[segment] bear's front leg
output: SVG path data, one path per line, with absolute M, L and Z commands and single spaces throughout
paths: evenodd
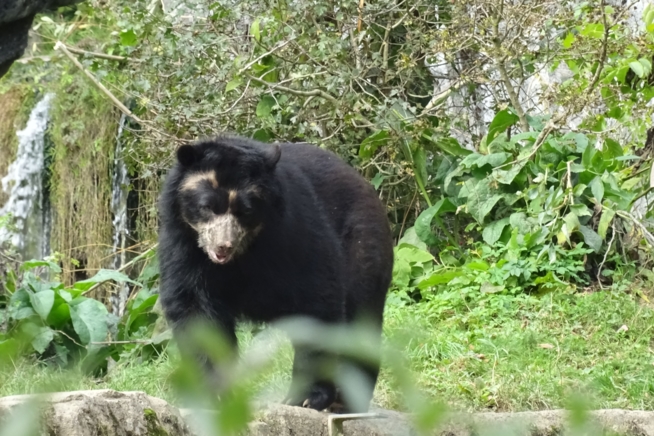
M 180 351 L 184 357 L 194 359 L 202 370 L 207 381 L 213 390 L 220 394 L 228 387 L 228 373 L 227 369 L 235 360 L 238 353 L 238 347 L 235 329 L 235 320 L 230 314 L 219 312 L 208 307 L 202 307 L 187 299 L 184 305 L 174 304 L 164 301 L 162 303 L 166 317 L 171 325 L 174 337 Z M 208 356 L 212 350 L 205 350 L 198 347 L 194 340 L 191 329 L 198 328 L 215 329 L 222 337 L 229 349 L 225 350 L 230 355 L 220 362 L 215 362 Z M 216 347 L 224 348 L 224 344 L 215 344 Z
M 336 363 L 335 357 L 323 352 L 303 346 L 294 346 L 295 351 L 291 385 L 288 393 L 283 402 L 290 405 L 309 408 L 321 411 L 331 406 L 336 399 L 337 393 L 336 387 L 333 381 L 333 376 Z

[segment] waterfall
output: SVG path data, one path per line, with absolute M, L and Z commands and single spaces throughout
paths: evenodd
M 9 196 L 8 200 L 0 210 L 0 216 L 10 215 L 9 226 L 0 226 L 0 242 L 10 242 L 18 251 L 24 259 L 41 259 L 49 254 L 49 234 L 50 216 L 48 202 L 43 193 L 44 169 L 45 135 L 48 122 L 48 113 L 50 102 L 54 95 L 50 93 L 44 96 L 36 105 L 31 112 L 25 128 L 17 132 L 18 142 L 16 158 L 10 165 L 6 176 L 1 179 L 2 188 Z
M 127 120 L 126 116 L 123 114 L 120 119 L 116 142 L 116 147 L 114 155 L 114 169 L 112 177 L 112 189 L 111 208 L 113 216 L 113 245 L 112 249 L 113 257 L 113 268 L 118 269 L 126 264 L 126 247 L 129 231 L 127 209 L 127 203 L 129 179 L 126 165 L 123 159 L 123 149 L 122 136 Z M 112 308 L 112 313 L 118 317 L 122 317 L 130 290 L 127 283 L 119 283 L 117 293 L 113 294 L 111 298 Z

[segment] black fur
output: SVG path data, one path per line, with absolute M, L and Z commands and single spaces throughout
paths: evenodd
M 172 324 L 177 338 L 182 334 L 184 325 L 194 317 L 209 319 L 222 329 L 236 346 L 235 323 L 239 317 L 266 322 L 297 315 L 310 317 L 331 324 L 350 322 L 363 315 L 374 319 L 380 338 L 385 298 L 391 278 L 393 262 L 392 238 L 384 209 L 371 185 L 334 154 L 308 144 L 268 145 L 237 137 L 226 137 L 202 142 L 178 149 L 178 162 L 168 174 L 160 200 L 159 254 L 161 274 L 161 302 L 167 318 Z M 197 243 L 197 235 L 187 222 L 200 201 L 218 204 L 224 203 L 227 190 L 238 191 L 233 213 L 247 230 L 258 229 L 245 252 L 224 265 L 213 264 Z M 332 382 L 315 379 L 310 391 L 290 399 L 291 404 L 308 406 L 320 410 L 330 406 L 336 399 L 336 391 Z M 218 176 L 218 188 L 206 182 L 184 200 L 180 200 L 180 186 L 190 173 L 215 169 Z M 293 372 L 294 378 L 311 373 L 311 369 L 322 355 L 319 349 L 296 349 Z M 379 366 L 363 368 L 375 386 Z M 226 208 L 216 206 L 213 213 L 223 213 Z M 346 404 L 346 410 L 355 411 L 352 406 Z M 371 391 L 366 393 L 369 403 Z

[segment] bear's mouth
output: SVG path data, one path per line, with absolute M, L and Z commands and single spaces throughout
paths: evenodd
M 224 264 L 228 262 L 232 257 L 232 253 L 234 252 L 230 249 L 219 248 L 214 250 L 207 250 L 207 253 L 211 261 L 218 264 Z

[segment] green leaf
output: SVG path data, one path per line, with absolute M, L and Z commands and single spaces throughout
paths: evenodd
M 85 374 L 98 376 L 99 369 L 106 366 L 108 357 L 115 353 L 115 345 L 111 346 L 107 346 L 97 347 L 99 346 L 90 347 L 88 352 L 84 357 L 80 363 L 80 369 Z
M 482 155 L 478 153 L 474 153 L 465 157 L 460 163 L 460 167 L 467 168 L 472 168 L 481 157 Z
M 5 340 L 0 340 L 0 369 L 4 365 L 10 363 L 15 360 L 19 353 L 20 352 L 21 344 L 16 338 L 10 338 Z
M 583 225 L 579 227 L 579 229 L 583 236 L 586 243 L 592 249 L 597 253 L 601 252 L 602 244 L 602 238 L 595 231 L 588 227 Z
M 258 129 L 253 133 L 252 138 L 254 139 L 261 142 L 269 142 L 272 137 L 272 136 L 268 130 L 264 129 Z
M 579 228 L 580 224 L 578 218 L 574 213 L 570 212 L 563 219 L 564 222 L 561 228 L 561 231 L 566 241 L 570 242 L 572 233 Z
M 644 71 L 644 76 L 648 76 L 651 73 L 652 69 L 652 64 L 650 60 L 646 58 L 641 58 L 637 61 L 642 64 Z
M 598 226 L 598 234 L 603 240 L 606 239 L 607 232 L 610 225 L 615 215 L 615 211 L 604 206 L 602 210 L 602 214 Z
M 125 328 L 127 332 L 131 333 L 131 327 L 134 322 L 139 316 L 145 312 L 149 311 L 154 305 L 158 299 L 158 295 L 152 295 L 139 304 L 137 307 L 134 307 L 130 310 L 127 322 Z
M 43 320 L 47 319 L 53 306 L 55 298 L 55 293 L 51 290 L 45 290 L 40 292 L 34 293 L 30 293 L 30 301 L 33 309 Z
M 45 351 L 54 338 L 53 332 L 50 327 L 37 324 L 33 322 L 29 322 L 21 324 L 20 329 L 25 336 L 25 340 L 29 340 L 34 350 L 41 354 Z
M 80 291 L 84 292 L 91 288 L 93 285 L 111 280 L 117 282 L 121 282 L 130 283 L 138 285 L 138 283 L 132 280 L 124 274 L 116 270 L 100 269 L 94 276 L 88 279 L 81 281 L 76 282 L 73 286 L 72 289 L 79 292 L 72 294 L 79 294 Z
M 464 184 L 464 188 L 467 187 L 467 194 L 468 198 L 466 203 L 468 211 L 479 224 L 483 223 L 484 219 L 502 197 L 501 195 L 492 193 L 494 192 L 490 187 L 488 181 L 484 180 L 475 184 L 472 180 L 468 179 Z
M 602 154 L 605 159 L 615 159 L 624 155 L 622 148 L 618 142 L 610 138 L 606 138 L 602 148 Z
M 27 271 L 39 267 L 44 267 L 42 266 L 48 267 L 49 270 L 57 274 L 61 272 L 61 268 L 56 263 L 48 261 L 42 260 L 30 260 L 23 263 L 20 267 L 20 271 Z
M 484 282 L 481 286 L 480 291 L 483 293 L 497 293 L 502 291 L 506 288 L 503 286 L 494 286 L 490 283 L 488 282 Z
M 582 183 L 578 183 L 580 184 L 575 185 L 573 189 L 573 195 L 576 197 L 578 197 L 582 195 L 588 186 Z
M 425 151 L 423 147 L 418 147 L 413 154 L 414 173 L 419 182 L 419 185 L 423 187 L 427 185 L 427 177 L 428 179 L 426 164 L 426 155 Z
M 137 41 L 137 37 L 133 29 L 128 29 L 130 30 L 122 31 L 120 33 L 120 41 L 121 45 L 126 46 L 132 46 L 136 45 Z
M 463 266 L 467 269 L 475 271 L 488 271 L 490 268 L 490 266 L 486 261 L 482 260 L 478 260 L 466 264 Z
M 427 251 L 428 249 L 427 245 L 417 236 L 415 229 L 413 226 L 405 230 L 404 234 L 398 242 L 398 246 L 406 243 L 407 244 L 414 246 L 422 250 Z
M 646 27 L 651 26 L 654 22 L 654 8 L 651 4 L 647 4 L 644 9 L 643 14 L 643 20 Z
M 417 287 L 422 290 L 426 289 L 433 286 L 440 284 L 447 284 L 453 279 L 462 275 L 462 271 L 459 269 L 449 269 L 447 270 L 440 270 L 436 271 L 431 275 L 417 284 Z
M 592 193 L 597 202 L 601 204 L 602 200 L 604 196 L 604 184 L 600 176 L 596 176 L 590 183 L 589 185 Z
M 378 172 L 370 181 L 370 182 L 376 190 L 379 190 L 379 188 L 385 179 L 387 177 Z
M 414 226 L 416 234 L 420 240 L 429 245 L 432 245 L 436 243 L 436 239 L 432 232 L 431 224 L 435 216 L 439 215 L 446 212 L 452 212 L 456 211 L 456 208 L 452 202 L 447 198 L 443 198 L 435 204 L 421 213 L 417 219 Z
M 477 167 L 481 168 L 483 166 L 487 164 L 494 168 L 505 163 L 510 156 L 512 156 L 507 153 L 504 152 L 494 153 L 486 155 L 482 155 L 476 162 Z
M 371 158 L 374 154 L 378 148 L 384 145 L 388 142 L 389 135 L 388 131 L 381 130 L 374 133 L 363 140 L 359 148 L 359 157 L 367 160 Z
M 96 300 L 82 297 L 78 297 L 72 302 L 75 303 L 81 299 L 79 303 L 70 305 L 70 313 L 74 328 L 79 337 L 82 344 L 87 345 L 93 342 L 101 342 L 106 340 L 107 330 L 107 309 L 102 303 Z
M 420 249 L 416 247 L 405 244 L 398 249 L 396 255 L 397 259 L 402 259 L 410 263 L 421 263 L 430 262 L 434 261 L 434 257 L 429 252 Z
M 576 204 L 570 205 L 570 209 L 572 213 L 574 213 L 577 217 L 588 216 L 592 216 L 592 214 L 590 210 L 586 205 L 582 203 L 580 203 Z
M 501 133 L 507 130 L 507 128 L 513 125 L 519 121 L 519 117 L 506 109 L 497 113 L 494 118 L 490 124 L 486 143 L 489 144 Z
M 244 429 L 246 429 L 249 421 L 251 421 L 252 413 L 248 392 L 243 388 L 231 391 L 229 396 L 226 396 L 224 400 L 221 399 L 221 412 L 218 416 L 218 434 L 242 434 Z
M 47 323 L 52 326 L 56 328 L 61 327 L 71 320 L 69 306 L 67 303 L 63 302 L 63 303 L 55 305 L 52 310 L 51 310 L 47 319 Z
M 270 116 L 272 112 L 272 108 L 275 106 L 276 102 L 272 96 L 268 95 L 264 95 L 261 99 L 257 105 L 256 110 L 256 116 L 259 118 L 264 118 Z
M 449 154 L 453 156 L 461 157 L 466 156 L 474 152 L 463 147 L 462 147 L 456 139 L 452 137 L 436 139 L 432 136 L 423 135 L 423 137 L 431 141 L 444 152 Z
M 31 343 L 32 347 L 40 354 L 44 353 L 47 348 L 53 340 L 54 336 L 53 332 L 51 328 L 47 326 L 41 326 L 38 330 L 35 336 L 32 338 Z
M 629 67 L 639 78 L 643 78 L 645 75 L 645 68 L 642 63 L 641 63 L 637 61 L 634 61 L 629 63 Z
M 604 25 L 600 23 L 589 23 L 581 30 L 580 35 L 595 39 L 602 39 L 604 32 Z
M 251 33 L 257 42 L 260 42 L 261 37 L 260 30 L 260 19 L 257 19 L 252 23 L 251 28 Z
M 392 280 L 394 285 L 400 287 L 407 287 L 411 280 L 411 266 L 406 260 L 402 259 L 396 259 L 393 266 L 393 278 Z
M 484 228 L 482 235 L 483 239 L 487 244 L 492 245 L 496 243 L 499 240 L 506 225 L 509 224 L 509 218 L 504 218 L 499 220 L 498 220 L 491 223 Z
M 565 38 L 562 43 L 563 47 L 567 49 L 569 49 L 572 45 L 574 42 L 576 38 L 574 36 L 571 32 L 568 32 Z
M 527 163 L 526 159 L 515 164 L 508 170 L 501 170 L 497 169 L 493 171 L 493 178 L 500 183 L 505 184 L 511 184 L 515 178 L 521 171 Z
M 239 86 L 241 85 L 242 81 L 239 77 L 232 79 L 231 81 L 227 83 L 225 90 L 225 92 L 228 92 L 235 89 Z
M 527 218 L 526 213 L 522 212 L 517 212 L 512 214 L 509 218 L 509 223 L 513 229 L 517 229 L 520 234 L 526 234 L 530 232 L 531 226 Z

